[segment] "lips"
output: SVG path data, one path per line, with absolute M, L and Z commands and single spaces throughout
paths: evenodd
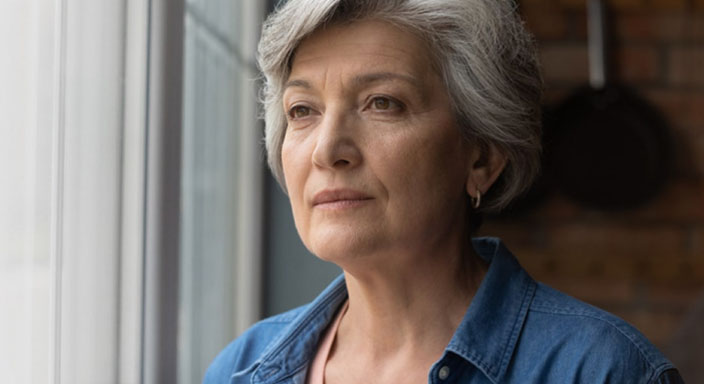
M 312 202 L 313 206 L 319 206 L 324 205 L 352 203 L 361 202 L 372 199 L 372 197 L 359 191 L 348 189 L 329 189 L 318 192 L 314 197 Z

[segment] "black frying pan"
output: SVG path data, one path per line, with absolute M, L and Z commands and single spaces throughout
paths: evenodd
M 669 157 L 670 142 L 666 124 L 658 112 L 647 102 L 626 86 L 607 81 L 606 67 L 604 9 L 602 0 L 588 0 L 590 77 L 590 85 L 580 88 L 552 112 L 547 147 L 548 165 L 552 177 L 563 193 L 580 203 L 591 207 L 610 210 L 635 207 L 651 199 L 662 187 L 669 173 Z

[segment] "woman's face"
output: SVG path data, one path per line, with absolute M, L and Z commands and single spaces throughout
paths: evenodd
M 470 149 L 458 130 L 451 108 L 449 97 L 438 73 L 434 70 L 426 44 L 413 34 L 378 21 L 361 21 L 320 30 L 303 41 L 294 56 L 283 99 L 283 107 L 289 121 L 282 148 L 283 171 L 297 229 L 305 245 L 317 256 L 343 265 L 350 258 L 401 251 L 435 250 L 449 242 L 463 237 L 467 181 L 470 168 Z

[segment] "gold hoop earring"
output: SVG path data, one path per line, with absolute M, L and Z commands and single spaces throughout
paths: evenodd
M 481 193 L 479 189 L 477 189 L 476 192 L 476 197 L 472 197 L 472 205 L 474 209 L 478 209 L 480 207 L 481 201 Z

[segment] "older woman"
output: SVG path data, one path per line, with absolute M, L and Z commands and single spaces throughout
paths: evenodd
M 345 272 L 311 304 L 260 322 L 232 343 L 215 359 L 204 380 L 208 383 L 598 383 L 652 383 L 681 382 L 676 370 L 641 334 L 617 318 L 557 292 L 532 280 L 497 238 L 470 239 L 481 220 L 481 212 L 501 208 L 526 189 L 538 171 L 541 81 L 532 40 L 522 27 L 511 0 L 290 0 L 266 20 L 260 44 L 260 64 L 266 78 L 265 98 L 266 140 L 270 167 L 289 196 L 299 236 L 314 255 L 339 265 Z

